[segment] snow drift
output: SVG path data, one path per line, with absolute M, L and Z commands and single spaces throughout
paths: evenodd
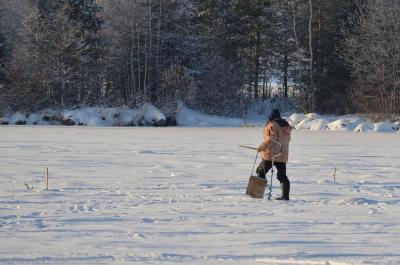
M 34 113 L 26 114 L 19 112 L 12 114 L 0 119 L 0 124 L 17 125 L 71 125 L 94 126 L 164 126 L 168 125 L 166 115 L 153 105 L 146 103 L 140 109 L 125 107 L 115 108 L 93 107 L 78 107 L 66 110 L 57 110 L 49 109 Z M 373 123 L 370 119 L 355 115 L 334 116 L 330 115 L 321 115 L 314 113 L 302 114 L 304 113 L 292 113 L 290 107 L 283 108 L 283 114 L 293 128 L 300 130 L 321 131 L 342 131 L 365 132 L 377 132 L 400 133 L 400 122 L 387 122 Z M 189 108 L 183 105 L 180 105 L 176 114 L 176 125 L 186 127 L 251 127 L 264 126 L 269 108 L 281 103 L 259 104 L 255 107 L 250 108 L 245 118 L 232 118 L 206 114 Z

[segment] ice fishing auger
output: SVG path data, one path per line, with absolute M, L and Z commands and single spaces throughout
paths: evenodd
M 270 140 L 270 141 L 279 146 L 279 153 L 275 155 L 273 155 L 272 160 L 271 174 L 271 178 L 269 187 L 268 200 L 271 200 L 272 194 L 272 184 L 273 180 L 274 166 L 275 158 L 280 156 L 282 153 L 282 144 L 275 140 L 271 139 Z

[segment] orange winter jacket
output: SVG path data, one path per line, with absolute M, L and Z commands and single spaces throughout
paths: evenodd
M 291 127 L 287 121 L 283 119 L 277 119 L 269 122 L 264 129 L 263 139 L 263 143 L 258 148 L 261 152 L 262 159 L 265 160 L 272 161 L 275 155 L 274 162 L 281 162 L 288 163 L 289 145 L 291 134 Z

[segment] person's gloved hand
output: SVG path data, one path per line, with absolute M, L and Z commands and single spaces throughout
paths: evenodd
M 261 145 L 260 145 L 257 147 L 257 151 L 260 152 L 264 150 L 263 146 Z

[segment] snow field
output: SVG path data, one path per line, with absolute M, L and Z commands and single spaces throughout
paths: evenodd
M 7 126 L 0 129 L 0 264 L 277 264 L 331 264 L 398 264 L 400 260 L 398 249 L 400 242 L 400 185 L 398 181 L 400 166 L 400 143 L 398 134 L 294 131 L 288 168 L 288 175 L 292 183 L 291 201 L 283 202 L 251 199 L 244 194 L 255 156 L 251 150 L 238 148 L 239 144 L 255 146 L 261 141 L 262 128 L 136 128 L 88 127 L 21 127 Z M 43 169 L 49 167 L 50 191 L 45 191 Z M 273 177 L 273 195 L 279 195 L 278 181 Z M 336 168 L 336 182 L 332 179 Z

